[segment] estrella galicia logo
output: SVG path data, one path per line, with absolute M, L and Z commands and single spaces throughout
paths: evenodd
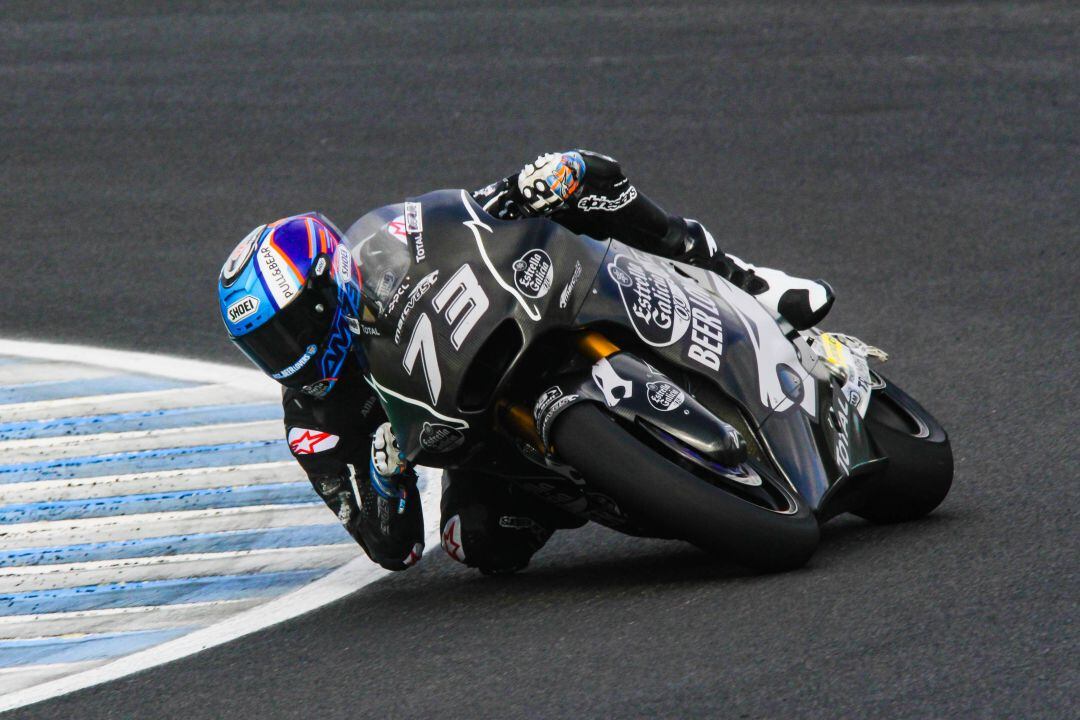
M 685 394 L 675 385 L 666 381 L 647 382 L 647 395 L 648 401 L 653 408 L 663 412 L 671 411 L 681 406 L 685 400 Z
M 542 297 L 550 290 L 553 279 L 553 264 L 550 257 L 543 249 L 533 249 L 522 255 L 513 265 L 515 286 L 526 296 L 535 299 Z
M 689 327 L 691 314 L 688 300 L 684 291 L 665 274 L 662 269 L 650 262 L 645 262 L 619 253 L 607 267 L 608 274 L 617 285 L 629 318 L 639 336 L 647 343 L 658 348 L 671 345 L 683 337 Z
M 465 442 L 465 436 L 459 429 L 442 423 L 432 423 L 424 421 L 419 440 L 422 447 L 426 450 L 433 453 L 447 453 L 457 449 Z

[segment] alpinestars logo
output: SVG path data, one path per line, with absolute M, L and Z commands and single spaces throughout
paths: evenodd
M 637 198 L 638 193 L 634 186 L 630 186 L 615 198 L 610 198 L 600 195 L 591 195 L 580 198 L 577 204 L 578 208 L 585 212 L 595 211 L 614 212 L 624 207 Z
M 290 449 L 294 455 L 308 455 L 326 451 L 334 448 L 338 443 L 339 437 L 330 433 L 298 427 L 294 427 L 289 430 L 287 439 Z

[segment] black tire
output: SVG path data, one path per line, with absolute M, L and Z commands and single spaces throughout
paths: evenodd
M 884 386 L 874 391 L 866 415 L 867 428 L 878 449 L 890 459 L 884 470 L 865 479 L 862 500 L 851 510 L 854 514 L 876 523 L 884 524 L 910 521 L 927 515 L 943 501 L 951 487 L 953 475 L 953 459 L 950 442 L 944 428 L 910 396 L 885 378 L 878 376 Z
M 772 572 L 793 569 L 804 565 L 816 549 L 820 537 L 817 521 L 803 499 L 789 489 L 793 512 L 783 514 L 749 502 L 699 477 L 668 459 L 620 426 L 611 416 L 592 403 L 585 402 L 570 407 L 557 418 L 552 432 L 553 444 L 560 459 L 576 468 L 592 487 L 612 497 L 627 514 L 659 528 L 671 536 L 684 539 L 709 552 L 754 570 Z

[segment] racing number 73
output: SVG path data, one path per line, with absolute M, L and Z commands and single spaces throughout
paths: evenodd
M 459 350 L 473 328 L 490 305 L 488 298 L 469 265 L 462 265 L 433 298 L 432 305 L 436 313 L 444 315 L 447 323 L 451 328 L 450 343 L 455 351 Z M 433 405 L 437 403 L 441 391 L 442 381 L 437 355 L 432 321 L 427 312 L 423 312 L 417 319 L 403 357 L 403 367 L 411 375 L 419 358 L 423 367 L 425 381 Z

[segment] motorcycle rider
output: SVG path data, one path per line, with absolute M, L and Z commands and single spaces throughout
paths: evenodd
M 423 522 L 415 470 L 399 454 L 391 425 L 365 377 L 359 274 L 336 226 L 319 213 L 306 213 L 256 228 L 236 247 L 224 265 L 218 283 L 220 309 L 231 339 L 256 365 L 282 385 L 286 437 L 292 453 L 318 493 L 372 560 L 391 570 L 403 570 L 419 560 L 423 551 Z M 777 270 L 757 268 L 721 251 L 711 234 L 696 220 L 668 214 L 630 183 L 616 160 L 600 154 L 578 150 L 542 155 L 516 173 L 472 193 L 473 200 L 497 218 L 547 217 L 576 233 L 618 240 L 643 251 L 681 260 L 713 270 L 751 294 L 773 313 L 798 330 L 818 324 L 831 307 L 834 295 L 827 283 L 793 278 Z M 578 527 L 584 522 L 491 475 L 446 470 L 441 507 L 442 548 L 454 559 L 491 575 L 523 569 L 556 529 Z

